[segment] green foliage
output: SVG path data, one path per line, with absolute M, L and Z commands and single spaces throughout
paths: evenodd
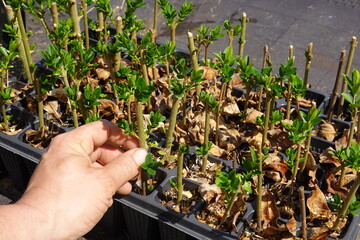
M 222 172 L 221 172 L 215 181 L 216 185 L 220 188 L 226 193 L 233 193 L 237 191 L 240 185 L 240 175 L 236 173 L 236 170 L 234 169 L 229 172 L 230 173 Z
M 156 141 L 152 141 L 154 142 L 148 142 L 149 147 L 153 148 L 158 147 L 159 143 Z
M 23 7 L 37 19 L 40 20 L 44 19 L 44 17 L 46 13 L 50 8 L 52 0 L 25 0 L 24 2 L 23 0 L 22 7 Z
M 131 97 L 133 94 L 133 89 L 130 88 L 128 84 L 129 83 L 124 82 L 120 82 L 120 83 L 113 86 L 115 91 L 116 91 L 118 98 L 123 101 L 128 102 Z
M 357 69 L 353 69 L 351 76 L 351 78 L 350 78 L 344 74 L 343 75 L 347 83 L 349 92 L 347 94 L 346 92 L 342 93 L 342 95 L 350 104 L 350 109 L 352 110 L 355 108 L 359 108 L 360 106 L 360 74 L 358 70 Z
M 125 134 L 131 134 L 129 135 L 137 136 L 135 132 L 135 127 L 136 127 L 135 123 L 130 123 L 125 119 L 119 119 L 117 122 L 118 127 L 121 129 L 123 129 Z
M 194 69 L 190 68 L 186 59 L 183 58 L 178 61 L 177 61 L 175 66 L 171 66 L 171 67 L 173 71 L 176 75 L 176 79 L 173 79 L 169 82 L 171 82 L 170 90 L 174 95 L 177 98 L 182 98 L 186 92 L 187 92 L 191 89 L 199 84 L 203 79 L 202 77 L 204 70 L 200 70 L 196 71 Z M 187 81 L 188 75 L 191 71 L 190 77 L 190 81 Z
M 284 118 L 284 113 L 283 113 L 279 110 L 275 110 L 275 112 L 274 110 L 270 116 L 269 122 L 272 124 L 276 124 L 283 120 Z
M 171 186 L 176 189 L 177 189 L 177 183 L 174 179 L 170 179 L 169 181 Z
M 203 144 L 199 147 L 195 147 L 195 149 L 196 153 L 200 156 L 204 156 L 207 155 L 212 147 L 213 143 L 212 142 L 208 142 L 207 146 L 205 143 Z
M 293 95 L 295 98 L 299 98 L 303 97 L 307 89 L 307 87 L 303 84 L 303 80 L 299 77 L 294 75 L 290 75 L 288 79 L 291 87 L 291 91 Z
M 101 94 L 101 89 L 100 87 L 96 87 L 93 91 L 90 84 L 87 84 L 84 89 L 84 93 L 83 104 L 86 109 L 89 110 L 93 109 L 93 106 L 96 106 L 101 104 L 101 103 L 98 99 L 100 98 Z
M 73 85 L 72 87 L 65 87 L 64 90 L 66 91 L 67 95 L 70 100 L 72 109 L 76 109 L 78 106 L 77 101 L 78 103 L 78 93 L 79 89 L 77 85 Z
M 181 58 L 176 62 L 175 66 L 171 65 L 170 67 L 172 71 L 176 74 L 176 78 L 179 79 L 183 79 L 190 73 L 192 69 L 189 66 L 188 62 L 185 58 Z
M 145 28 L 143 26 L 143 21 L 140 19 L 136 19 L 135 11 L 140 8 L 146 5 L 143 0 L 126 0 L 126 6 L 125 15 L 123 19 L 124 29 L 124 33 L 126 33 L 129 37 L 133 33 L 138 31 Z
M 232 46 L 227 46 L 223 52 L 215 53 L 213 53 L 215 57 L 216 56 L 218 58 L 220 66 L 218 64 L 218 68 L 221 66 L 227 65 L 232 66 L 238 61 L 239 57 L 240 56 L 234 56 L 233 54 L 233 50 Z
M 2 102 L 10 101 L 14 99 L 13 98 L 11 95 L 12 91 L 12 88 L 8 87 L 9 88 L 4 88 L 4 91 L 0 92 L 0 98 Z
M 238 173 L 237 174 L 235 168 L 228 173 L 224 172 L 220 172 L 218 176 L 216 177 L 215 182 L 218 187 L 222 189 L 222 191 L 226 194 L 227 198 L 227 201 L 229 201 L 232 195 L 238 192 L 238 190 L 241 186 L 246 192 L 252 193 L 251 184 L 246 178 L 243 174 Z
M 148 102 L 152 93 L 152 92 L 156 90 L 156 89 L 155 85 L 154 87 L 151 81 L 150 85 L 147 85 L 144 79 L 145 78 L 139 77 L 136 80 L 135 84 L 135 88 L 134 95 L 136 99 L 140 102 Z
M 145 162 L 141 165 L 142 169 L 144 169 L 147 173 L 151 175 L 155 175 L 156 173 L 156 168 L 161 165 L 161 163 L 156 161 L 154 161 L 153 156 L 151 153 L 148 153 L 145 159 Z
M 113 12 L 110 2 L 110 0 L 96 0 L 95 3 L 96 3 L 95 8 L 99 11 L 103 12 L 106 16 L 112 16 Z
M 224 26 L 224 30 L 227 32 L 228 36 L 236 37 L 237 36 L 241 33 L 242 29 L 241 25 L 239 24 L 237 24 L 233 26 L 230 21 L 231 20 L 225 20 L 223 24 Z
M 52 31 L 50 32 L 49 37 L 50 40 L 56 40 L 58 44 L 63 45 L 67 44 L 72 33 L 73 32 L 72 27 L 72 23 L 71 18 L 70 18 L 63 20 L 64 19 L 60 19 L 58 23 L 58 27 Z
M 165 64 L 166 62 L 170 61 L 173 57 L 174 51 L 175 53 L 176 44 L 168 40 L 167 40 L 164 45 L 162 45 L 158 46 L 158 53 L 160 57 L 159 56 L 159 61 Z
M 293 59 L 289 59 L 286 63 L 280 65 L 279 72 L 280 78 L 284 78 L 284 77 L 292 75 L 296 75 L 297 70 L 298 69 L 294 67 L 295 65 L 295 61 L 294 63 Z
M 347 211 L 346 214 L 351 214 L 357 216 L 359 216 L 358 215 L 357 211 L 360 210 L 360 201 L 358 201 L 356 200 L 356 196 L 352 196 L 354 197 L 351 200 L 351 202 Z M 335 211 L 339 211 L 342 207 L 343 202 L 341 199 L 340 195 L 337 193 L 333 195 L 333 200 L 330 201 L 330 205 L 332 206 Z
M 284 127 L 289 131 L 289 138 L 295 143 L 299 143 L 306 139 L 307 136 L 316 124 L 320 122 L 322 120 L 317 116 L 320 114 L 320 110 L 318 110 L 314 107 L 313 107 L 307 112 L 309 113 L 300 112 L 301 120 L 296 119 L 294 120 L 293 121 L 292 125 L 288 123 L 283 123 Z
M 167 25 L 173 27 L 175 27 L 181 22 L 193 11 L 193 7 L 192 2 L 185 1 L 181 6 L 180 10 L 176 10 L 169 0 L 157 0 L 160 8 L 161 8 L 162 12 L 162 14 L 167 21 Z
M 295 168 L 295 164 L 296 160 L 297 150 L 292 148 L 288 148 L 287 150 L 286 148 L 286 154 L 288 158 L 289 159 L 285 161 L 285 162 L 289 168 L 292 173 L 294 173 Z M 299 162 L 304 162 L 305 160 L 305 158 L 301 158 L 300 157 Z
M 256 68 L 252 66 L 255 64 L 250 62 L 250 58 L 251 57 L 247 56 L 242 59 L 239 60 L 238 64 L 240 72 L 239 75 L 243 80 L 249 88 L 251 88 L 256 85 L 256 81 L 257 77 L 259 74 Z
M 251 146 L 249 149 L 251 154 L 251 158 L 248 160 L 247 158 L 243 157 L 241 162 L 243 167 L 245 170 L 244 175 L 245 179 L 249 180 L 253 178 L 255 176 L 261 174 L 260 169 L 259 161 L 259 157 L 256 152 Z M 266 156 L 262 156 L 262 157 L 261 161 L 263 162 L 266 158 Z
M 231 81 L 232 77 L 233 76 L 235 72 L 235 68 L 234 68 L 227 64 L 226 64 L 221 67 L 223 68 L 220 68 L 220 75 L 221 79 L 223 82 L 227 82 Z
M 219 25 L 213 28 L 213 29 L 209 26 L 210 27 L 205 27 L 205 25 L 203 24 L 199 27 L 201 28 L 196 29 L 198 33 L 195 37 L 198 44 L 203 45 L 206 47 L 208 46 L 215 41 L 216 41 L 224 36 L 224 35 L 220 33 L 221 29 L 221 26 Z
M 12 39 L 9 43 L 9 46 L 7 50 L 4 46 L 0 46 L 0 57 L 1 55 L 0 64 L 0 75 L 3 76 L 4 76 L 9 69 L 13 68 L 12 64 L 11 66 L 10 64 L 12 60 L 13 59 L 18 55 L 17 48 L 18 48 L 18 44 L 13 40 Z
M 204 103 L 204 104 L 208 104 L 208 107 L 213 111 L 215 111 L 219 103 L 219 102 L 215 100 L 214 95 L 211 93 L 207 93 L 206 91 L 202 90 L 199 97 L 200 101 Z
M 99 116 L 99 114 L 95 112 L 94 115 L 91 111 L 90 113 L 89 111 L 87 119 L 86 118 L 85 122 L 88 123 L 100 120 L 102 119 L 102 116 Z
M 156 128 L 159 124 L 160 123 L 166 120 L 166 117 L 161 114 L 159 109 L 157 112 L 150 112 L 150 122 L 147 126 L 147 130 L 149 131 L 154 128 Z
M 359 174 L 360 170 L 360 147 L 358 143 L 357 142 L 353 142 L 353 144 L 345 149 L 344 154 L 342 155 L 345 161 L 345 163 L 347 167 L 355 169 Z
M 189 152 L 189 146 L 187 145 L 181 144 L 179 147 L 179 151 L 181 154 L 185 154 Z

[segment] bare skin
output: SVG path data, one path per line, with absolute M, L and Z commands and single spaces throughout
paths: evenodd
M 126 135 L 114 124 L 103 120 L 85 125 L 70 132 L 62 134 L 54 138 L 48 149 L 43 155 L 41 160 L 31 179 L 27 189 L 21 199 L 15 204 L 0 206 L 0 239 L 77 239 L 92 229 L 101 218 L 113 202 L 112 198 L 115 193 L 128 194 L 131 190 L 131 186 L 128 181 L 136 177 L 139 173 L 139 167 L 144 161 L 147 151 L 138 147 L 138 140 L 134 137 Z M 120 150 L 117 146 L 128 151 Z

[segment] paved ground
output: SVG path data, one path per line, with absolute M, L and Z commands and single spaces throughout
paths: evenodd
M 337 64 L 340 53 L 343 49 L 348 50 L 349 42 L 352 36 L 360 37 L 360 24 L 360 16 L 358 12 L 360 5 L 360 0 L 238 0 L 198 0 L 193 3 L 196 10 L 177 28 L 177 42 L 179 48 L 186 49 L 187 45 L 186 31 L 190 30 L 195 34 L 195 29 L 202 24 L 212 27 L 223 23 L 228 18 L 236 25 L 243 12 L 246 12 L 250 20 L 247 33 L 247 42 L 245 48 L 245 54 L 250 56 L 256 67 L 260 67 L 264 44 L 268 45 L 273 62 L 276 69 L 286 60 L 288 53 L 288 45 L 294 45 L 296 60 L 299 76 L 303 75 L 305 59 L 304 54 L 308 43 L 313 42 L 314 48 L 314 56 L 310 73 L 309 80 L 313 87 L 323 91 L 330 92 L 334 84 L 337 68 Z M 39 23 L 27 18 L 28 29 L 33 31 L 35 36 L 30 39 L 37 44 L 43 43 L 38 50 L 48 44 Z M 137 12 L 138 17 L 144 19 L 146 28 L 152 28 L 153 0 L 144 0 L 149 4 Z M 169 39 L 168 29 L 161 15 L 158 40 L 163 41 Z M 211 51 L 216 52 L 223 50 L 227 45 L 227 39 L 224 38 L 215 43 Z M 354 66 L 358 68 L 360 64 L 359 54 L 355 53 Z M 120 5 L 113 7 L 116 15 L 124 12 Z M 174 6 L 179 6 L 183 0 L 173 0 Z M 95 11 L 90 14 L 95 17 Z M 40 60 L 39 55 L 35 57 Z
M 268 45 L 273 62 L 276 69 L 285 61 L 288 55 L 288 45 L 294 45 L 296 60 L 299 76 L 303 75 L 305 59 L 304 52 L 308 43 L 312 42 L 314 46 L 314 54 L 309 81 L 313 87 L 329 93 L 332 89 L 336 74 L 338 57 L 343 49 L 348 50 L 349 42 L 352 36 L 360 37 L 360 16 L 359 12 L 360 0 L 225 0 L 196 0 L 194 4 L 195 10 L 184 22 L 179 25 L 177 31 L 178 35 L 177 40 L 179 48 L 186 49 L 187 45 L 186 31 L 191 30 L 194 34 L 196 29 L 202 24 L 213 27 L 222 23 L 228 18 L 236 25 L 243 12 L 246 12 L 250 20 L 248 27 L 245 54 L 250 56 L 256 67 L 260 67 L 264 44 Z M 33 31 L 34 35 L 29 41 L 36 43 L 38 47 L 36 50 L 43 50 L 48 42 L 39 23 L 27 17 L 27 29 Z M 5 204 L 20 197 L 20 193 L 16 193 L 7 179 L 3 178 L 0 182 L 0 204 Z M 152 0 L 145 0 L 149 4 L 137 13 L 138 17 L 144 19 L 146 27 L 152 27 Z M 163 41 L 168 40 L 168 30 L 161 15 L 158 40 Z M 211 51 L 217 52 L 222 50 L 228 45 L 225 38 L 215 43 Z M 355 54 L 353 67 L 360 67 L 360 48 Z M 114 7 L 116 15 L 122 12 L 121 7 Z M 174 5 L 178 6 L 184 0 L 173 0 Z M 40 60 L 40 55 L 34 53 L 35 60 Z M 122 4 L 123 0 L 115 2 Z M 93 11 L 92 16 L 96 16 Z

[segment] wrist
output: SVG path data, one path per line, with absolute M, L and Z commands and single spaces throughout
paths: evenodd
M 51 221 L 48 215 L 47 215 L 39 209 L 30 205 L 21 203 L 20 202 L 15 204 L 7 205 L 0 206 L 0 239 L 46 239 L 51 238 L 52 226 L 53 221 Z

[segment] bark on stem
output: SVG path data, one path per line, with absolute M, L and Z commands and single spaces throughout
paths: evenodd
M 50 8 L 52 16 L 53 26 L 53 27 L 55 31 L 58 27 L 58 20 L 59 22 L 58 16 L 59 14 L 56 2 L 52 2 L 51 4 L 51 8 Z
M 15 39 L 18 45 L 18 48 L 19 56 L 23 64 L 23 65 L 27 79 L 28 82 L 33 82 L 32 72 L 27 58 L 25 49 L 24 44 L 21 37 L 16 37 Z M 7 14 L 8 22 L 13 24 L 14 28 L 17 29 L 17 35 L 20 36 L 21 36 L 21 32 L 19 26 L 18 20 L 16 19 L 15 14 L 12 9 L 9 5 L 5 5 L 5 9 Z
M 305 54 L 306 58 L 306 62 L 304 76 L 304 85 L 307 86 L 308 80 L 309 71 L 311 66 L 311 62 L 313 57 L 312 52 L 313 47 L 313 43 L 309 43 L 308 45 L 308 49 Z
M 337 230 L 342 220 L 346 214 L 347 211 L 349 207 L 353 197 L 357 191 L 360 185 L 360 174 L 358 173 L 355 181 L 351 187 L 342 205 L 342 207 L 338 213 L 337 218 L 335 221 L 334 225 L 332 226 L 332 230 Z
M 119 52 L 115 54 L 114 71 L 116 71 L 116 72 L 120 70 L 121 58 L 121 52 Z M 122 18 L 120 16 L 116 18 L 116 35 L 120 34 L 122 32 L 123 28 Z M 116 39 L 116 42 L 120 41 Z
M 356 37 L 354 36 L 353 36 L 350 42 L 350 48 L 348 58 L 345 69 L 345 73 L 343 73 L 347 76 L 349 76 L 350 72 L 356 47 L 357 47 L 358 42 Z M 341 94 L 339 101 L 337 109 L 337 115 L 340 117 L 344 102 L 344 98 Z M 344 77 L 343 80 L 341 92 L 341 93 L 346 92 L 347 88 L 347 83 Z
M 87 12 L 87 4 L 85 0 L 81 0 L 83 16 L 84 29 L 85 37 L 85 48 L 86 50 L 89 49 L 90 45 L 89 34 L 88 17 Z
M 81 37 L 81 33 L 79 17 L 78 13 L 76 0 L 69 0 L 70 11 L 70 15 L 73 22 L 73 33 L 76 38 L 80 39 Z
M 303 240 L 307 240 L 307 230 L 306 213 L 306 204 L 305 200 L 304 187 L 302 186 L 299 187 L 300 199 L 300 207 L 301 221 L 302 225 L 301 228 L 302 236 Z
M 244 52 L 244 48 L 246 41 L 245 36 L 246 38 L 246 31 L 247 19 L 247 15 L 244 11 L 242 14 L 241 23 L 242 28 L 241 31 L 239 47 L 239 55 L 241 60 L 243 57 Z
M 259 111 L 261 111 L 262 98 L 263 92 L 263 85 L 261 85 L 259 91 L 259 97 L 257 109 Z M 263 49 L 263 57 L 262 68 L 264 69 L 266 65 L 266 58 L 268 51 L 268 47 L 266 44 Z
M 345 60 L 346 52 L 347 51 L 343 50 L 340 55 L 337 73 L 335 83 L 333 88 L 328 111 L 328 116 L 327 120 L 330 122 L 333 116 L 336 100 L 339 94 L 338 91 L 340 80 L 342 74 L 344 61 Z
M 176 124 L 176 118 L 180 104 L 181 100 L 181 98 L 176 98 L 175 96 L 175 101 L 173 102 L 173 106 L 170 115 L 170 120 L 169 127 L 167 132 L 166 139 L 165 147 L 166 151 L 165 160 L 167 160 L 171 153 L 172 143 L 174 132 Z
M 178 188 L 177 195 L 177 203 L 179 206 L 182 200 L 183 187 L 182 174 L 183 166 L 184 154 L 182 153 L 180 153 L 180 155 L 178 159 L 177 166 L 177 190 Z
M 204 139 L 204 143 L 207 148 L 209 142 L 210 126 L 210 111 L 209 106 L 207 101 L 206 100 L 205 107 L 205 126 Z M 208 154 L 206 154 L 203 156 L 202 165 L 202 171 L 205 175 L 207 166 L 208 158 Z
M 158 4 L 157 0 L 154 0 L 154 6 L 153 23 L 153 27 L 151 31 L 152 42 L 155 43 L 156 43 L 157 28 L 158 24 Z
M 197 55 L 197 49 L 195 47 L 193 34 L 190 32 L 188 32 L 188 45 L 191 57 L 191 61 L 194 71 L 197 71 L 199 67 Z M 201 85 L 199 83 L 196 87 L 196 93 L 199 97 L 201 89 Z

